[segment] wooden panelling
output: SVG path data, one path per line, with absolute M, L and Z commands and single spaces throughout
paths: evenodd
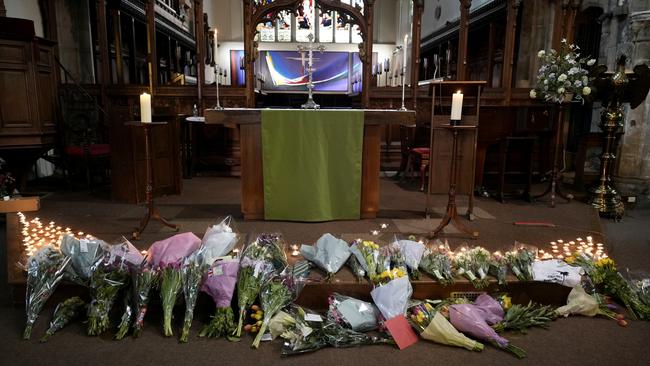
M 30 104 L 33 103 L 32 98 L 28 98 L 30 91 L 30 84 L 28 80 L 29 74 L 23 70 L 14 70 L 0 69 L 0 90 L 6 91 L 0 99 L 0 106 L 2 129 L 0 133 L 5 134 L 15 133 L 17 128 L 28 129 L 33 127 Z M 14 129 L 12 131 L 7 129 Z
M 27 58 L 26 47 L 24 43 L 15 41 L 3 41 L 0 45 L 0 63 L 10 63 L 14 64 L 23 65 L 27 62 Z

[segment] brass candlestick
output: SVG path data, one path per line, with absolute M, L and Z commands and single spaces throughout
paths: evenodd
M 606 66 L 599 66 L 596 71 L 596 76 L 593 83 L 597 90 L 597 98 L 602 99 L 602 104 L 605 108 L 601 114 L 601 122 L 599 126 L 603 132 L 604 143 L 601 158 L 600 177 L 597 185 L 589 190 L 590 196 L 589 203 L 598 210 L 600 215 L 620 219 L 624 213 L 624 206 L 620 195 L 612 183 L 611 172 L 616 156 L 618 137 L 623 134 L 623 103 L 629 103 L 632 110 L 644 101 L 650 87 L 650 70 L 647 65 L 637 65 L 632 72 L 626 72 L 625 67 L 626 56 L 620 56 L 618 63 L 617 72 L 606 72 Z

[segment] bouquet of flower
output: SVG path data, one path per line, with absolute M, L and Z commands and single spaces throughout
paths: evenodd
M 194 310 L 198 296 L 199 290 L 205 274 L 210 266 L 202 262 L 200 258 L 205 247 L 203 246 L 196 252 L 185 258 L 181 267 L 181 275 L 182 287 L 185 300 L 185 305 L 186 309 L 184 319 L 183 326 L 180 338 L 180 342 L 187 343 L 189 335 L 189 331 L 192 323 Z
M 181 264 L 183 259 L 188 256 L 199 248 L 201 244 L 201 239 L 189 232 L 175 235 L 167 239 L 155 242 L 149 249 L 148 256 L 152 266 L 160 273 L 160 293 L 163 309 L 163 327 L 165 336 L 172 336 L 173 332 L 171 324 L 172 317 L 172 313 L 178 294 L 182 287 Z
M 70 257 L 64 255 L 52 246 L 46 246 L 41 248 L 33 255 L 28 259 L 26 267 L 27 272 L 26 293 L 25 303 L 27 320 L 23 335 L 23 339 L 30 339 L 33 326 L 41 310 L 56 288 L 64 275 L 64 271 L 70 261 Z
M 643 304 L 650 306 L 650 277 L 648 274 L 640 272 L 630 272 L 628 269 L 628 281 L 630 286 L 637 294 L 637 295 Z
M 454 276 L 452 272 L 452 259 L 448 252 L 448 251 L 435 248 L 433 249 L 427 249 L 423 255 L 422 259 L 419 265 L 419 268 L 431 276 L 444 286 L 451 285 L 454 281 Z
M 635 319 L 650 320 L 650 306 L 643 303 L 636 292 L 617 270 L 615 262 L 609 258 L 602 258 L 597 260 L 585 253 L 576 256 L 575 263 L 582 267 L 596 286 L 600 286 L 605 293 L 622 301 Z
M 350 250 L 353 253 L 371 281 L 378 275 L 377 269 L 379 257 L 379 246 L 372 241 L 357 241 L 351 245 Z
M 87 286 L 92 274 L 93 267 L 109 248 L 108 244 L 103 241 L 94 239 L 80 239 L 68 234 L 63 237 L 60 248 L 62 254 L 70 258 L 70 264 L 67 268 L 65 274 L 66 279 L 81 285 Z
M 567 43 L 566 39 L 562 39 L 561 49 L 557 51 L 553 49 L 547 52 L 543 50 L 538 51 L 538 56 L 542 62 L 538 71 L 536 88 L 530 91 L 530 97 L 535 99 L 538 95 L 548 102 L 560 103 L 564 102 L 568 97 L 572 97 L 577 100 L 582 100 L 592 92 L 589 86 L 588 72 L 584 66 L 591 66 L 595 64 L 595 59 L 580 58 L 579 47 L 575 45 Z
M 132 277 L 134 304 L 133 308 L 136 312 L 132 327 L 133 329 L 133 336 L 137 337 L 141 334 L 144 324 L 144 318 L 147 312 L 151 289 L 157 285 L 159 277 L 158 276 L 158 272 L 152 269 L 150 263 L 145 260 L 141 264 L 140 266 L 132 268 L 131 275 Z
M 449 307 L 449 316 L 451 324 L 459 331 L 476 338 L 490 343 L 497 347 L 512 353 L 519 358 L 524 358 L 526 354 L 524 350 L 511 344 L 508 340 L 498 335 L 494 329 L 489 324 L 486 320 L 488 314 L 478 307 L 473 304 L 456 304 Z
M 209 324 L 205 325 L 198 335 L 201 337 L 206 337 L 216 338 L 231 334 L 235 328 L 233 311 L 231 305 L 233 295 L 237 280 L 237 276 L 239 268 L 239 259 L 221 259 L 212 264 L 207 273 L 201 289 L 212 297 L 216 306 L 216 310 Z
M 456 330 L 445 317 L 435 310 L 430 304 L 425 302 L 413 306 L 408 309 L 409 319 L 411 324 L 420 334 L 422 338 L 441 344 L 465 348 L 471 351 L 483 351 L 484 345 L 471 339 Z
M 282 245 L 281 239 L 278 235 L 270 234 L 262 234 L 252 243 L 246 247 L 242 255 L 238 277 L 237 288 L 238 292 L 239 318 L 238 325 L 233 336 L 240 337 L 247 308 L 253 303 L 258 296 L 264 283 L 276 273 L 282 272 L 287 265 L 286 258 Z
M 394 244 L 398 246 L 403 257 L 406 265 L 409 271 L 410 277 L 411 279 L 418 280 L 420 276 L 419 270 L 419 266 L 426 249 L 425 245 L 421 242 L 419 242 L 412 240 L 396 240 Z
M 462 247 L 455 255 L 454 260 L 457 273 L 463 275 L 472 282 L 475 288 L 480 289 L 484 288 L 488 285 L 487 274 L 489 272 L 490 260 L 491 253 L 482 247 L 476 247 L 469 249 Z
M 81 298 L 75 296 L 64 301 L 58 304 L 55 309 L 53 315 L 50 325 L 45 334 L 40 340 L 40 342 L 47 342 L 52 335 L 72 321 L 83 314 L 86 304 Z
M 128 267 L 131 285 L 133 285 L 132 269 L 140 266 L 145 260 L 145 258 L 126 238 L 122 237 L 121 243 L 109 247 L 108 250 L 112 258 L 119 257 L 124 258 L 125 263 Z M 118 331 L 115 336 L 116 341 L 124 338 L 131 326 L 133 320 L 134 312 L 133 306 L 136 300 L 132 287 L 129 292 L 131 294 L 124 297 L 124 311 L 119 325 L 118 326 Z
M 385 272 L 380 276 L 381 280 L 377 286 L 371 291 L 371 297 L 381 313 L 386 320 L 384 324 L 390 333 L 396 331 L 401 333 L 402 337 L 397 337 L 397 333 L 393 334 L 399 348 L 403 349 L 411 345 L 417 341 L 417 337 L 410 328 L 404 315 L 407 309 L 408 303 L 413 291 L 408 277 L 405 272 L 400 269 L 393 269 L 387 277 L 384 277 Z M 406 329 L 402 328 L 405 324 Z
M 516 330 L 522 333 L 526 333 L 527 328 L 536 327 L 548 328 L 550 322 L 556 319 L 558 315 L 554 308 L 550 306 L 545 306 L 529 302 L 528 305 L 524 306 L 516 304 L 512 305 L 506 312 L 502 321 L 492 326 L 497 332 L 501 332 L 505 330 Z
M 493 325 L 502 322 L 504 318 L 504 310 L 500 303 L 495 299 L 485 293 L 481 293 L 475 300 L 473 304 L 476 308 L 480 309 L 484 314 L 484 319 L 488 324 Z
M 533 281 L 533 269 L 532 265 L 536 258 L 536 249 L 532 247 L 520 244 L 521 243 L 515 243 L 515 250 L 505 253 L 505 259 L 512 271 L 520 281 Z
M 496 278 L 499 285 L 503 286 L 507 285 L 508 263 L 505 258 L 500 251 L 496 251 L 491 254 L 490 263 L 489 274 Z
M 282 350 L 282 356 L 287 356 L 314 351 L 329 346 L 338 348 L 377 344 L 392 344 L 393 342 L 390 338 L 382 337 L 375 337 L 349 329 L 343 327 L 333 322 L 326 321 L 317 313 L 301 307 L 294 306 L 285 313 L 277 315 L 271 322 L 270 328 L 274 334 L 278 334 L 285 340 Z
M 202 245 L 204 248 L 201 257 L 201 261 L 209 267 L 217 258 L 225 256 L 233 250 L 240 238 L 238 233 L 233 230 L 233 220 L 231 216 L 228 216 L 218 224 L 208 228 L 205 233 L 202 240 Z
M 336 323 L 344 327 L 360 332 L 364 332 L 377 329 L 379 313 L 377 309 L 373 304 L 337 293 L 329 294 L 328 300 L 329 304 L 329 309 L 327 315 L 328 320 Z
M 93 336 L 100 335 L 109 329 L 110 325 L 109 313 L 118 294 L 119 290 L 127 284 L 128 278 L 128 268 L 123 257 L 112 257 L 108 251 L 95 265 L 90 279 L 91 299 L 88 309 L 88 321 L 87 334 Z
M 280 311 L 284 307 L 290 303 L 294 297 L 294 293 L 291 288 L 293 286 L 290 277 L 275 277 L 266 283 L 263 287 L 260 293 L 260 300 L 264 316 L 259 328 L 257 335 L 252 344 L 252 348 L 258 348 L 262 337 L 265 332 L 272 317 Z
M 358 283 L 361 283 L 366 275 L 366 272 L 358 260 L 356 256 L 357 255 L 351 255 L 346 262 L 346 264 L 350 269 L 357 279 Z
M 327 273 L 327 281 L 329 282 L 333 277 L 345 263 L 351 255 L 350 250 L 346 242 L 328 233 L 320 237 L 314 246 L 304 245 L 301 246 L 300 251 L 304 258 L 312 262 Z

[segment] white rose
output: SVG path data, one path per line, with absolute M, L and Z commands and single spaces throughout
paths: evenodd
M 538 53 L 538 57 L 540 57 L 540 58 L 544 56 L 545 55 L 545 51 L 544 50 L 540 50 Z
M 586 83 L 588 82 L 588 78 L 587 76 L 583 76 L 582 79 L 583 83 L 587 84 Z
M 560 95 L 561 94 L 565 92 L 565 89 L 562 87 L 561 87 L 557 89 L 557 91 Z
M 547 79 L 545 80 L 544 81 L 545 86 L 547 83 L 548 85 L 548 80 Z
M 590 66 L 594 65 L 596 61 L 595 59 L 591 59 L 587 61 L 587 65 Z
M 577 79 L 574 83 L 575 86 L 577 87 L 581 87 L 582 85 L 582 81 L 578 80 Z
M 561 43 L 567 43 L 566 37 L 565 39 L 564 37 L 561 41 Z
M 535 90 L 533 89 L 531 89 L 529 93 L 530 97 L 530 98 L 535 99 L 537 96 L 537 94 Z
M 590 87 L 586 86 L 582 89 L 582 94 L 586 96 L 590 94 L 591 92 L 591 91 Z
M 567 75 L 563 73 L 564 74 L 560 74 L 558 78 L 558 80 L 562 82 L 566 80 L 567 79 Z

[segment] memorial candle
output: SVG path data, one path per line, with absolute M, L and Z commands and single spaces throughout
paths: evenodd
M 151 95 L 145 92 L 140 95 L 140 108 L 141 122 L 144 123 L 148 123 L 152 121 L 151 112 Z
M 453 94 L 452 97 L 451 120 L 454 121 L 461 121 L 462 111 L 463 99 L 463 95 L 460 91 L 460 90 L 456 92 L 458 93 Z
M 218 50 L 218 31 L 215 27 L 214 32 L 214 45 L 213 50 L 214 52 L 213 57 L 215 65 L 217 64 Z

